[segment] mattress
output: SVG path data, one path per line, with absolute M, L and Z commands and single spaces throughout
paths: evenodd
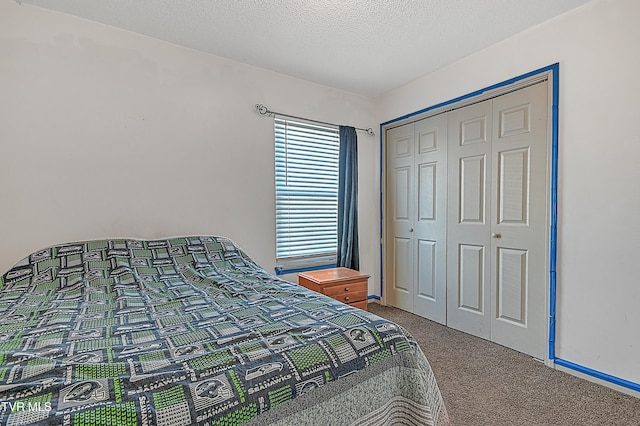
M 267 273 L 230 239 L 214 236 L 191 236 L 159 240 L 113 239 L 62 244 L 37 251 L 18 263 L 0 278 L 0 425 L 46 424 L 83 425 L 208 425 L 263 424 L 382 425 L 392 424 L 441 425 L 450 423 L 430 365 L 413 338 L 400 326 L 368 312 L 344 304 Z

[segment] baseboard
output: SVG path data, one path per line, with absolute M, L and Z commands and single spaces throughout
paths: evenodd
M 640 384 L 632 382 L 604 373 L 558 358 L 553 360 L 555 369 L 582 378 L 586 380 L 638 398 L 640 398 Z

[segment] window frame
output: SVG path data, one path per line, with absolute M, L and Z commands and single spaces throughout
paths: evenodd
M 275 161 L 276 247 L 276 266 L 275 270 L 277 275 L 334 267 L 337 262 L 337 222 L 339 143 L 339 126 L 321 125 L 300 120 L 274 118 Z

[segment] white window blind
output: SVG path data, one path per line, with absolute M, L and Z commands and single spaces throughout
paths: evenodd
M 338 128 L 327 127 L 301 122 L 275 118 L 276 181 L 276 244 L 277 270 L 304 268 L 317 265 L 336 263 L 337 233 L 338 175 L 339 138 Z

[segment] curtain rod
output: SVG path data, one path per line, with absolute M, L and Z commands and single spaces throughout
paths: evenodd
M 278 116 L 285 117 L 307 121 L 325 125 L 338 126 L 337 124 L 320 121 L 296 116 L 288 114 L 281 113 L 269 110 L 267 107 L 262 104 L 256 104 L 255 107 L 258 112 L 261 116 Z M 355 128 L 356 130 L 360 130 L 366 132 L 369 136 L 374 136 L 374 132 L 372 128 L 366 128 L 368 129 L 360 128 Z

